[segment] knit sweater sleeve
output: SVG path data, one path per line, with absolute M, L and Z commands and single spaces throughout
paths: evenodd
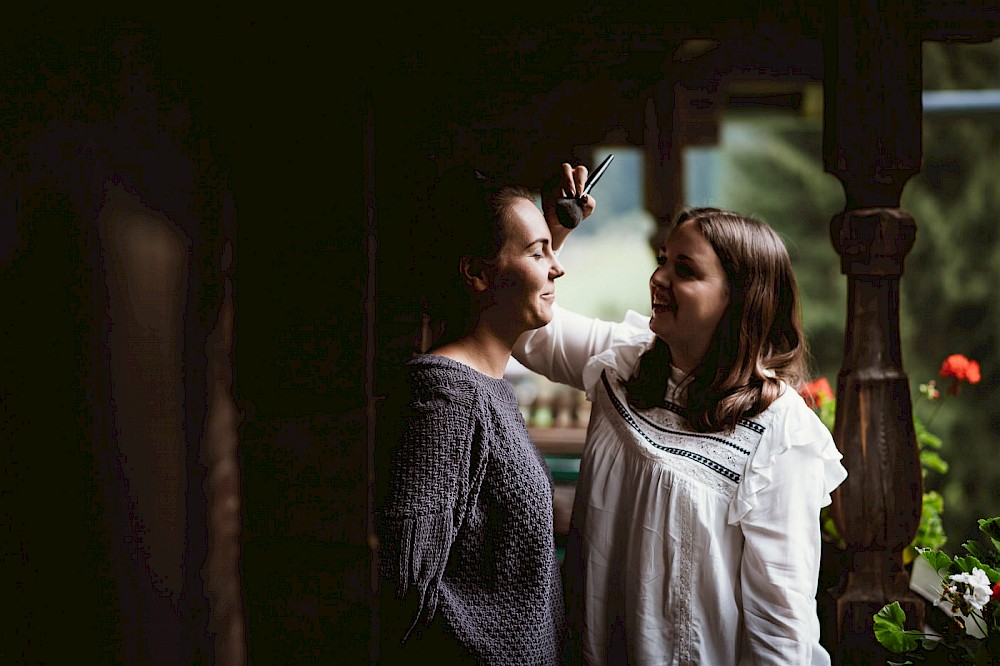
M 439 587 L 455 537 L 463 519 L 468 496 L 473 453 L 472 445 L 477 429 L 474 406 L 476 388 L 469 386 L 440 383 L 418 384 L 413 387 L 412 400 L 403 411 L 398 437 L 384 445 L 389 449 L 385 491 L 379 506 L 380 570 L 384 594 L 393 592 L 396 602 L 383 609 L 384 629 L 395 635 L 386 637 L 403 644 L 416 629 L 429 625 L 437 608 Z

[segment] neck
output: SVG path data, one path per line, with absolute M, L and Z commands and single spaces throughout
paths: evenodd
M 698 368 L 705 355 L 705 350 L 699 350 L 693 353 L 687 349 L 679 349 L 676 345 L 670 347 L 671 353 L 671 364 L 676 368 L 682 371 L 686 374 L 691 374 Z
M 496 378 L 502 378 L 511 356 L 513 342 L 509 342 L 485 327 L 478 327 L 469 334 L 442 346 L 429 353 L 441 355 L 469 366 L 481 373 Z

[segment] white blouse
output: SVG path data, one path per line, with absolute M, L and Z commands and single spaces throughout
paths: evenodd
M 554 380 L 585 390 L 593 405 L 577 490 L 565 570 L 572 650 L 587 664 L 830 664 L 829 656 L 819 643 L 819 626 L 815 602 L 821 543 L 819 512 L 847 474 L 829 431 L 796 393 L 788 388 L 763 414 L 740 422 L 735 431 L 706 434 L 692 431 L 678 413 L 683 402 L 684 373 L 674 370 L 663 407 L 641 410 L 628 405 L 620 381 L 631 377 L 640 356 L 655 342 L 646 317 L 630 311 L 621 324 L 590 319 L 555 306 L 553 322 L 521 337 L 513 355 L 525 366 Z

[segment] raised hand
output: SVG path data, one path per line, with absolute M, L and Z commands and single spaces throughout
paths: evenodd
M 596 200 L 591 194 L 582 194 L 587 181 L 589 172 L 585 166 L 573 166 L 563 162 L 559 172 L 542 187 L 542 208 L 552 236 L 554 250 L 558 249 L 571 230 L 593 213 L 596 208 Z

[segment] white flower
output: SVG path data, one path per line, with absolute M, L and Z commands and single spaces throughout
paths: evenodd
M 964 583 L 967 589 L 962 595 L 965 601 L 976 611 L 980 611 L 990 601 L 992 592 L 990 581 L 984 571 L 974 567 L 971 573 L 962 573 L 951 575 L 950 579 L 958 583 Z M 947 591 L 953 593 L 959 591 L 953 586 L 948 586 Z

